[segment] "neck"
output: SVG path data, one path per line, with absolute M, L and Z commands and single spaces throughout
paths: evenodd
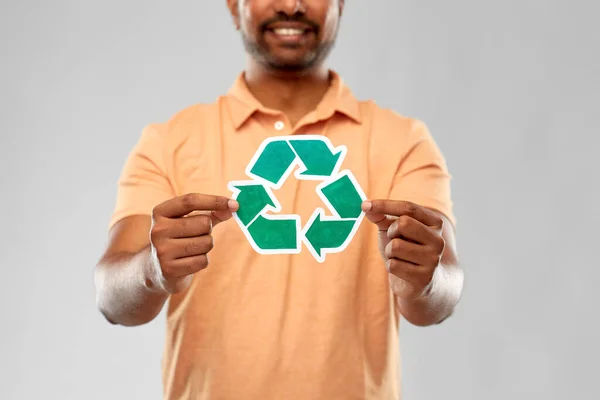
M 310 70 L 299 72 L 280 72 L 268 70 L 251 59 L 244 72 L 244 77 L 249 90 L 264 107 L 284 112 L 294 126 L 302 117 L 316 108 L 328 89 L 330 84 L 329 70 L 323 65 L 318 66 Z

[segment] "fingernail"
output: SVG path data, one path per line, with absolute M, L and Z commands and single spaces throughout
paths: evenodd
M 228 200 L 228 206 L 230 210 L 237 210 L 239 206 L 238 202 L 232 199 Z
M 363 211 L 370 211 L 372 207 L 372 202 L 370 201 L 364 201 L 361 207 Z

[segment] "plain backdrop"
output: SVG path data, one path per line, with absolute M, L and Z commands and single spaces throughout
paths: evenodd
M 598 308 L 600 200 L 598 163 L 600 87 L 600 30 L 597 26 L 599 2 L 543 0 L 459 1 L 373 0 L 347 2 L 338 43 L 328 64 L 339 72 L 360 99 L 374 99 L 381 105 L 426 122 L 442 150 L 453 175 L 453 196 L 458 223 L 458 244 L 467 279 L 464 297 L 455 315 L 439 327 L 419 328 L 403 323 L 401 331 L 404 400 L 599 399 L 598 380 Z M 5 1 L 0 2 L 0 165 L 1 183 L 0 262 L 0 399 L 133 399 L 156 400 L 161 398 L 160 365 L 164 334 L 164 314 L 148 325 L 131 329 L 108 325 L 96 310 L 92 270 L 106 243 L 108 219 L 113 207 L 117 179 L 126 157 L 146 124 L 165 120 L 182 108 L 198 102 L 211 102 L 230 87 L 246 59 L 223 0 L 123 1 L 41 0 Z

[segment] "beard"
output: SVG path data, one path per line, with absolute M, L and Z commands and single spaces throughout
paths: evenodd
M 331 40 L 322 42 L 315 48 L 306 51 L 304 55 L 295 59 L 285 59 L 278 57 L 270 51 L 267 44 L 263 41 L 253 40 L 241 30 L 242 41 L 246 52 L 265 68 L 269 70 L 285 72 L 300 72 L 309 70 L 315 66 L 320 65 L 328 56 L 334 47 L 336 34 Z M 290 49 L 295 48 L 291 45 Z

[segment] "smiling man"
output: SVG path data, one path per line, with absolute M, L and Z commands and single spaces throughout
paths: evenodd
M 110 242 L 95 272 L 98 308 L 113 325 L 136 326 L 152 321 L 167 303 L 167 332 L 163 363 L 164 398 L 169 400 L 198 399 L 314 400 L 395 399 L 401 398 L 398 338 L 400 316 L 418 326 L 436 325 L 451 315 L 461 295 L 463 275 L 457 263 L 449 175 L 444 158 L 424 123 L 377 106 L 373 101 L 357 101 L 339 75 L 323 64 L 335 41 L 344 7 L 343 0 L 229 0 L 227 4 L 248 52 L 248 63 L 228 92 L 213 103 L 193 105 L 177 113 L 168 122 L 148 124 L 128 158 L 119 181 L 116 206 L 110 222 Z M 369 199 L 361 205 L 366 216 L 346 250 L 328 255 L 324 263 L 318 263 L 305 248 L 300 254 L 257 255 L 232 216 L 240 205 L 229 197 L 228 182 L 245 179 L 245 168 L 260 144 L 268 137 L 316 134 L 325 135 L 335 146 L 345 145 L 348 151 L 342 167 L 351 171 Z M 303 225 L 321 203 L 315 192 L 317 181 L 291 179 L 276 194 L 284 212 L 300 215 Z

